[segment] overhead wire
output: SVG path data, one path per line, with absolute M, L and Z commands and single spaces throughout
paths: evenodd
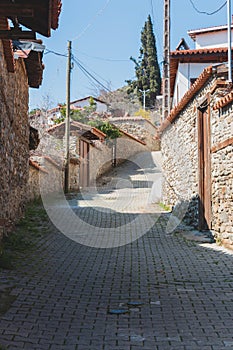
M 90 71 L 102 80 L 108 84 L 110 82 L 108 81 L 101 76 L 90 68 L 91 67 L 87 67 L 81 60 L 76 57 L 75 57 L 78 62 L 84 67 L 88 70 Z
M 79 61 L 76 57 L 72 55 L 72 59 L 74 62 L 80 69 L 83 73 L 89 80 L 91 79 L 95 81 L 98 85 L 99 86 L 100 86 L 105 90 L 109 92 L 111 92 L 111 90 L 102 83 L 87 70 Z
M 87 78 L 89 79 L 89 82 L 92 78 L 92 86 L 93 84 L 93 80 L 100 86 L 105 90 L 111 92 L 111 90 L 98 80 L 94 75 L 89 72 L 87 68 L 85 68 L 85 67 L 82 61 L 81 61 L 76 57 L 72 54 L 72 61 L 76 63 L 76 64 Z M 53 50 L 47 49 L 45 50 L 48 51 L 44 54 L 48 54 L 51 53 L 58 56 L 65 57 L 66 57 L 67 59 L 68 55 L 62 54 Z M 107 83 L 109 82 L 103 78 L 104 77 L 99 76 L 96 72 L 92 71 L 94 74 Z M 89 70 L 91 70 L 90 67 Z M 95 86 L 96 88 L 96 85 Z
M 96 16 L 93 16 L 91 20 L 88 24 L 79 35 L 72 39 L 72 41 L 74 41 L 80 39 L 85 33 L 93 24 L 96 18 L 100 16 L 104 11 L 109 4 L 111 0 L 107 0 L 105 4 L 95 15 Z
M 67 54 L 63 54 L 56 52 L 52 50 L 46 49 L 46 52 L 44 53 L 45 55 L 51 53 L 58 56 L 66 57 L 67 59 L 68 55 Z
M 199 10 L 194 3 L 193 0 L 189 0 L 189 1 L 196 12 L 200 14 L 211 15 L 213 15 L 217 13 L 223 8 L 226 6 L 227 2 L 226 0 L 219 8 L 214 11 L 210 12 L 204 11 Z
M 153 26 L 154 28 L 156 40 L 157 40 L 160 48 L 162 48 L 163 47 L 162 42 L 162 40 L 159 34 L 160 32 L 159 28 L 156 26 L 155 17 L 154 13 L 155 13 L 154 9 L 153 0 L 149 0 L 150 2 L 151 13 Z
M 87 57 L 99 60 L 107 61 L 112 62 L 129 62 L 129 59 L 120 59 L 106 58 L 97 56 L 93 56 L 85 53 L 79 50 L 78 51 L 78 53 L 83 55 Z M 72 49 L 74 50 L 72 51 L 77 51 L 77 50 Z

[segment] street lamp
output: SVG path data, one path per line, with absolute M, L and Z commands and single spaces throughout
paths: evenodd
M 144 90 L 139 89 L 139 91 L 143 93 L 143 108 L 145 111 L 146 107 L 146 93 L 150 91 L 150 89 Z

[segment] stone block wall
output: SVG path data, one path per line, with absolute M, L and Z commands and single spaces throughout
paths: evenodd
M 120 118 L 113 118 L 109 121 L 124 131 L 132 135 L 136 138 L 146 143 L 148 150 L 153 151 L 161 150 L 160 149 L 160 142 L 154 138 L 155 134 L 156 134 L 157 130 L 156 126 L 154 125 L 148 120 L 144 118 L 140 117 L 124 117 Z
M 179 215 L 184 208 L 185 214 L 185 221 L 194 226 L 198 226 L 198 201 L 199 193 L 198 162 L 198 138 L 197 121 L 198 113 L 197 109 L 198 101 L 202 101 L 209 91 L 213 91 L 210 97 L 210 137 L 211 143 L 210 147 L 211 151 L 210 157 L 211 177 L 211 228 L 217 240 L 233 248 L 233 147 L 232 143 L 228 144 L 223 142 L 231 139 L 233 135 L 233 103 L 226 106 L 221 109 L 215 109 L 214 106 L 219 99 L 219 93 L 218 89 L 211 89 L 215 83 L 215 76 L 208 84 L 201 89 L 198 93 L 186 106 L 179 114 L 173 123 L 164 130 L 161 136 L 161 147 L 163 158 L 163 174 L 164 178 L 163 189 L 163 203 L 173 206 L 175 213 Z M 221 91 L 221 96 L 224 96 Z
M 41 190 L 44 195 L 52 193 L 57 193 L 63 190 L 63 172 L 61 168 L 51 159 L 47 157 L 31 157 L 32 162 L 30 164 L 29 170 L 28 193 L 28 200 L 31 201 L 40 197 L 41 195 Z
M 161 148 L 163 160 L 163 195 L 162 199 L 163 203 L 173 208 L 175 213 L 188 224 L 190 224 L 196 227 L 198 224 L 198 199 L 199 195 L 198 184 L 198 132 L 197 117 L 198 113 L 197 108 L 197 99 L 193 98 L 175 121 L 169 126 L 165 130 L 161 136 Z M 202 89 L 198 98 L 202 99 L 210 89 L 211 83 L 210 83 Z
M 186 221 L 189 225 L 191 222 L 196 226 L 198 222 L 198 161 L 197 138 L 196 113 L 192 104 L 191 104 L 186 113 L 183 113 L 179 119 L 172 124 L 164 133 L 162 138 L 161 147 L 163 159 L 163 195 L 162 202 L 168 206 L 170 206 L 175 209 L 178 214 L 180 209 L 184 207 Z
M 138 153 L 148 151 L 146 146 L 139 142 L 129 137 L 129 136 L 124 135 L 114 140 L 103 143 L 100 142 L 96 143 L 96 147 L 91 146 L 90 153 L 90 184 L 95 183 L 95 180 L 109 171 L 113 168 L 112 162 L 114 154 L 114 147 L 116 147 L 115 156 L 116 154 L 116 166 L 125 161 L 129 159 Z
M 215 233 L 217 240 L 233 248 L 233 170 L 233 146 L 232 144 L 220 149 L 215 149 L 212 153 L 211 157 L 212 171 L 212 228 Z M 233 136 L 233 105 L 232 103 L 225 107 L 212 112 L 211 118 L 212 136 L 212 147 L 214 148 L 220 143 L 229 139 Z
M 7 232 L 9 226 L 22 216 L 25 203 L 27 199 L 27 185 L 29 170 L 28 160 L 29 156 L 29 136 L 28 113 L 28 82 L 25 67 L 23 60 L 19 59 L 15 62 L 15 73 L 8 73 L 3 53 L 2 45 L 0 40 L 0 157 L 1 161 L 0 174 L 1 187 L 0 204 L 0 221 L 1 231 L 6 230 Z
M 112 142 L 106 142 L 102 143 L 99 141 L 97 141 L 93 144 L 96 146 L 90 146 L 89 162 L 90 180 L 90 185 L 95 185 L 97 179 L 107 172 L 112 168 L 112 157 L 113 151 L 112 146 L 113 148 Z

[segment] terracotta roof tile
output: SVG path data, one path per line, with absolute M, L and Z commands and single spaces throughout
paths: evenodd
M 171 57 L 181 56 L 190 55 L 208 54 L 219 53 L 225 53 L 229 50 L 228 49 L 227 47 L 222 47 L 218 48 L 206 48 L 196 49 L 190 50 L 192 49 L 186 50 L 180 50 L 172 51 L 171 53 Z
M 231 91 L 231 92 L 222 98 L 217 102 L 215 104 L 213 107 L 214 110 L 216 110 L 226 106 L 227 105 L 233 102 L 233 91 Z
M 171 94 L 172 97 L 174 93 L 175 81 L 179 63 L 210 63 L 208 64 L 215 63 L 221 63 L 227 61 L 227 56 L 228 48 L 224 47 L 219 48 L 210 48 L 190 50 L 178 50 L 170 52 L 170 78 Z
M 137 142 L 143 145 L 145 145 L 147 144 L 143 141 L 137 138 L 125 131 L 119 128 L 118 129 L 121 133 Z
M 101 131 L 98 129 L 89 125 L 84 124 L 76 121 L 72 121 L 71 119 L 70 126 L 70 130 L 72 130 L 72 128 L 80 131 L 80 135 L 82 135 L 85 137 L 86 134 L 89 133 L 93 135 L 99 139 L 103 139 L 106 138 L 106 134 Z M 50 133 L 56 132 L 57 131 L 61 131 L 59 132 L 64 133 L 65 131 L 65 122 L 63 122 L 49 128 L 47 131 Z
M 168 116 L 165 120 L 161 125 L 159 129 L 159 133 L 163 132 L 171 123 L 175 121 L 179 114 L 186 106 L 194 96 L 203 86 L 207 81 L 212 74 L 212 66 L 208 66 L 210 67 L 205 68 L 201 74 L 199 76 L 195 82 L 191 87 L 185 94 L 178 104 L 178 105 L 173 108 Z

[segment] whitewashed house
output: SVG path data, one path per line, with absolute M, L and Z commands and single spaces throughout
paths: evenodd
M 172 107 L 176 106 L 184 95 L 202 72 L 204 68 L 216 63 L 216 64 L 227 61 L 227 25 L 219 26 L 188 31 L 188 35 L 191 37 L 195 44 L 195 48 L 190 50 L 183 38 L 176 49 L 170 53 L 171 88 Z M 233 33 L 233 26 L 232 31 Z
M 87 96 L 87 97 L 77 100 L 71 102 L 70 105 L 71 109 L 77 109 L 86 107 L 90 106 L 90 98 L 91 100 L 92 98 L 96 105 L 96 112 L 98 113 L 102 113 L 107 112 L 108 108 L 108 105 L 103 101 L 91 96 Z

